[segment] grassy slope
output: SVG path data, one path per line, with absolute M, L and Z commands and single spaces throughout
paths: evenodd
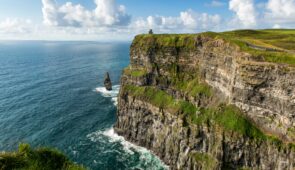
M 295 65 L 295 30 L 238 30 L 235 31 L 220 33 L 222 37 L 231 41 L 240 46 L 242 50 L 250 53 L 254 56 L 263 56 L 265 60 L 269 62 L 282 63 L 293 65 Z M 274 49 L 279 51 L 268 51 L 258 50 L 251 48 L 246 45 L 246 42 L 256 46 Z
M 27 144 L 20 144 L 19 148 L 17 152 L 6 152 L 0 153 L 0 169 L 3 170 L 13 170 L 11 169 L 18 170 L 85 170 L 87 169 L 83 167 L 76 164 L 72 162 L 63 154 L 57 150 L 56 149 L 46 148 L 31 149 L 29 145 Z
M 274 30 L 268 29 L 270 30 L 240 30 L 222 33 L 222 34 L 227 35 L 231 37 L 235 37 L 237 39 L 241 39 L 246 41 L 253 42 L 253 44 L 255 44 L 272 48 L 282 49 L 291 50 L 295 50 L 295 30 Z
M 269 62 L 286 64 L 290 64 L 291 66 L 295 66 L 295 30 L 240 30 L 227 32 L 217 33 L 212 32 L 200 33 L 214 38 L 221 38 L 239 46 L 241 50 L 247 52 L 251 54 L 255 57 L 263 57 L 265 61 Z M 139 46 L 143 49 L 155 46 L 162 47 L 174 47 L 184 49 L 195 49 L 195 38 L 197 34 L 157 34 L 151 35 L 145 34 L 147 35 L 140 35 L 136 37 L 133 43 L 135 46 Z M 279 50 L 280 51 L 269 51 L 254 49 L 247 46 L 247 43 L 257 46 Z

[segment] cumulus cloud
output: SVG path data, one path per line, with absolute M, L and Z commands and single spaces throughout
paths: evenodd
M 236 13 L 236 17 L 235 20 L 239 22 L 239 23 L 243 25 L 243 27 L 254 27 L 256 24 L 256 13 L 253 0 L 230 0 L 229 5 L 229 9 Z
M 6 18 L 4 21 L 0 22 L 0 33 L 8 34 L 12 34 L 29 33 L 32 31 L 31 24 L 31 20 L 27 19 L 10 18 Z
M 146 29 L 150 28 L 152 29 L 156 29 L 161 32 L 166 32 L 164 31 L 171 32 L 195 32 L 207 30 L 213 30 L 220 26 L 221 21 L 221 17 L 218 15 L 210 15 L 206 13 L 202 13 L 200 14 L 190 9 L 188 10 L 180 13 L 179 16 L 175 17 L 157 16 L 149 16 L 145 19 L 139 19 L 135 21 L 135 27 L 141 29 Z
M 70 2 L 68 2 L 60 6 L 58 6 L 54 0 L 42 0 L 43 8 L 42 7 L 43 19 L 43 24 L 50 26 L 59 26 L 82 27 L 87 27 L 104 26 L 108 27 L 109 26 L 119 26 L 128 25 L 130 22 L 131 16 L 127 14 L 124 6 L 116 4 L 115 0 L 95 0 L 96 8 L 93 10 L 86 10 L 83 6 L 79 4 L 75 5 Z
M 5 38 L 10 39 L 16 37 L 20 39 L 41 39 L 52 40 L 57 39 L 70 40 L 100 40 L 105 39 L 109 40 L 118 39 L 122 40 L 131 39 L 134 35 L 145 32 L 150 28 L 155 30 L 156 33 L 194 33 L 204 31 L 220 31 L 221 24 L 222 20 L 220 15 L 213 15 L 206 13 L 199 13 L 190 9 L 179 13 L 177 16 L 160 16 L 162 15 L 149 16 L 145 18 L 138 18 L 131 20 L 131 16 L 127 14 L 125 6 L 121 5 L 117 5 L 115 0 L 93 0 L 96 7 L 92 9 L 88 9 L 80 4 L 75 4 L 71 2 L 67 2 L 59 5 L 55 0 L 42 0 L 43 24 L 33 24 L 30 20 L 20 19 L 8 19 L 0 22 L 0 40 Z M 16 36 L 15 32 L 22 33 Z M 7 34 L 8 31 L 12 34 Z
M 282 23 L 294 23 L 295 21 L 295 0 L 269 0 L 267 3 L 266 7 L 268 11 L 266 13 L 266 19 L 271 19 L 271 22 Z

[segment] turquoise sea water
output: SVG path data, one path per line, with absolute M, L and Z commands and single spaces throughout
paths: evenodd
M 86 42 L 55 42 L 23 41 L 19 42 L 8 41 L 0 43 L 0 150 L 10 151 L 16 149 L 19 142 L 25 142 L 35 146 L 48 146 L 55 147 L 63 151 L 75 162 L 83 164 L 91 169 L 165 169 L 159 159 L 143 148 L 134 145 L 126 141 L 115 133 L 112 127 L 116 120 L 116 97 L 119 90 L 119 82 L 122 69 L 129 64 L 129 49 L 130 43 L 108 43 Z M 114 85 L 114 91 L 108 93 L 102 87 L 104 74 L 108 70 Z

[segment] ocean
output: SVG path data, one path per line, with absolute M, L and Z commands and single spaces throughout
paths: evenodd
M 115 133 L 112 127 L 116 121 L 116 107 L 120 78 L 123 68 L 129 65 L 129 51 L 130 43 L 68 42 L 24 41 L 0 41 L 0 151 L 11 151 L 17 149 L 19 142 L 28 143 L 35 147 L 44 146 L 54 147 L 65 153 L 70 159 L 91 169 L 96 170 L 144 169 L 159 170 L 167 168 L 157 157 L 144 148 L 131 144 Z M 104 76 L 105 72 L 109 72 L 115 89 L 109 93 L 103 87 Z

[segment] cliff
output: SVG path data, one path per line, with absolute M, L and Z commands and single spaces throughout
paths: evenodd
M 118 119 L 114 129 L 128 140 L 151 150 L 173 169 L 291 169 L 295 168 L 295 73 L 293 47 L 284 48 L 275 44 L 264 36 L 264 32 L 241 31 L 239 32 L 190 34 L 192 35 L 142 35 L 136 36 L 131 46 L 130 55 L 131 65 L 124 70 L 121 80 L 121 87 L 117 113 Z M 260 40 L 252 38 L 261 36 Z M 250 39 L 249 34 L 253 35 Z

